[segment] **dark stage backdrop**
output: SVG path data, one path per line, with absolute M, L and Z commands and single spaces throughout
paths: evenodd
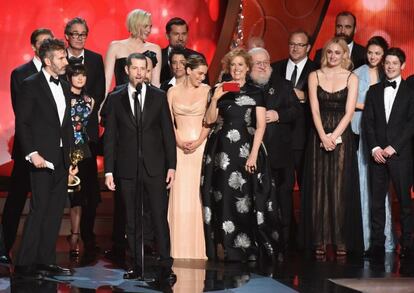
M 245 43 L 250 36 L 260 36 L 264 38 L 266 46 L 270 53 L 273 61 L 287 57 L 287 39 L 290 32 L 298 28 L 304 28 L 316 39 L 310 56 L 333 35 L 335 15 L 342 10 L 352 11 L 358 18 L 356 41 L 364 45 L 372 35 L 379 34 L 385 37 L 391 45 L 402 47 L 406 52 L 408 57 L 404 77 L 412 74 L 414 70 L 412 59 L 414 48 L 413 30 L 414 8 L 414 1 L 408 0 L 245 0 L 158 0 L 147 1 L 77 0 L 68 1 L 56 0 L 9 1 L 1 0 L 2 8 L 0 12 L 0 62 L 1 66 L 0 83 L 0 175 L 7 176 L 11 169 L 10 152 L 14 130 L 14 118 L 10 102 L 9 83 L 10 74 L 13 68 L 30 60 L 32 53 L 29 40 L 30 34 L 36 27 L 50 27 L 58 38 L 63 38 L 63 28 L 68 19 L 77 16 L 83 16 L 88 22 L 91 31 L 87 41 L 87 47 L 104 55 L 111 40 L 129 37 L 125 25 L 125 19 L 128 12 L 135 8 L 141 8 L 151 12 L 153 16 L 153 29 L 150 41 L 158 43 L 163 48 L 167 43 L 164 32 L 165 23 L 173 16 L 180 16 L 190 24 L 189 46 L 205 54 L 209 62 L 214 61 L 212 71 L 219 72 L 219 60 L 227 50 L 231 40 L 231 31 L 235 31 L 238 21 L 239 6 L 243 8 L 242 34 L 233 34 L 234 38 L 242 36 Z M 211 80 L 216 80 L 214 75 Z

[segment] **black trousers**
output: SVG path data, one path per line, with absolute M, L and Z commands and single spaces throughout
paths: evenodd
M 292 228 L 291 226 L 293 217 L 293 200 L 294 174 L 294 168 L 293 164 L 290 166 L 276 169 L 272 169 L 272 175 L 276 183 L 276 189 L 280 203 L 282 219 L 282 233 L 285 250 L 289 245 L 294 243 L 294 239 L 290 233 Z
M 97 172 L 97 165 L 96 160 L 97 148 L 96 143 L 90 141 L 89 145 L 91 152 L 91 158 L 88 158 L 80 162 L 78 175 L 81 180 L 81 191 L 84 201 L 82 206 L 82 210 L 80 226 L 81 237 L 85 245 L 86 246 L 91 245 L 95 245 L 95 238 L 94 229 L 96 214 L 96 210 L 97 206 L 101 199 Z
M 26 161 L 22 155 L 16 155 L 14 159 L 14 163 L 11 175 L 10 187 L 3 211 L 2 223 L 3 227 L 4 242 L 6 251 L 8 254 L 12 248 L 15 241 L 21 216 L 28 194 L 31 190 L 30 185 L 30 163 Z
M 127 241 L 134 261 L 134 265 L 140 267 L 142 259 L 141 253 L 142 245 L 142 229 L 146 221 L 142 218 L 141 201 L 144 200 L 144 210 L 151 210 L 151 220 L 160 256 L 160 264 L 164 266 L 172 266 L 173 261 L 170 255 L 170 236 L 167 218 L 168 199 L 166 191 L 165 176 L 150 176 L 142 165 L 143 175 L 142 181 L 143 185 L 143 199 L 139 193 L 138 177 L 131 179 L 117 178 L 118 191 L 121 195 L 126 209 L 126 229 Z
M 67 197 L 68 170 L 64 167 L 63 156 L 63 151 L 59 162 L 56 162 L 53 170 L 46 168 L 37 169 L 32 167 L 30 174 L 31 179 L 32 195 L 30 202 L 30 210 L 25 223 L 21 244 L 17 254 L 16 265 L 25 266 L 40 264 L 55 264 L 56 260 L 56 244 Z
M 404 160 L 393 158 L 388 159 L 386 164 L 377 164 L 371 159 L 370 169 L 371 181 L 371 227 L 372 225 L 371 239 L 372 245 L 378 247 L 384 247 L 385 239 L 384 231 L 385 221 L 385 197 L 388 190 L 390 179 L 393 184 L 400 206 L 400 220 L 402 233 L 400 240 L 401 245 L 408 248 L 412 246 L 413 221 L 413 217 L 411 199 L 412 173 L 412 160 Z

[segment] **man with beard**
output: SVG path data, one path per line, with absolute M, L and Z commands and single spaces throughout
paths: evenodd
M 184 19 L 178 17 L 174 17 L 167 22 L 166 27 L 166 36 L 168 40 L 169 44 L 167 47 L 162 49 L 162 65 L 160 77 L 160 82 L 162 83 L 169 80 L 174 76 L 171 70 L 169 59 L 172 49 L 179 49 L 184 50 L 187 56 L 195 54 L 201 55 L 205 58 L 203 54 L 193 50 L 186 47 L 187 43 L 188 35 L 188 25 Z M 208 84 L 208 77 L 203 81 Z
M 26 200 L 27 196 L 30 191 L 30 165 L 25 159 L 21 149 L 21 143 L 15 134 L 12 153 L 12 157 L 14 163 L 11 175 L 10 189 L 4 206 L 2 222 L 4 236 L 5 252 L 4 257 L 8 255 L 15 241 L 20 219 Z M 39 56 L 39 50 L 40 46 L 45 39 L 53 38 L 53 34 L 50 29 L 40 28 L 33 31 L 30 38 L 31 46 L 34 52 L 34 56 L 32 60 L 18 67 L 12 71 L 10 81 L 10 87 L 13 110 L 16 117 L 17 109 L 17 102 L 20 97 L 21 87 L 24 79 L 40 71 L 42 66 L 42 63 Z M 0 262 L 2 261 L 2 257 L 0 257 Z
M 335 29 L 335 37 L 343 37 L 346 41 L 351 54 L 351 59 L 353 63 L 354 67 L 352 68 L 357 68 L 366 63 L 366 51 L 365 47 L 358 44 L 354 41 L 354 37 L 356 29 L 356 19 L 355 15 L 348 11 L 342 11 L 336 16 Z M 320 68 L 321 58 L 322 49 L 317 49 L 315 56 L 314 61 L 318 68 Z
M 60 80 L 59 75 L 64 75 L 67 64 L 65 47 L 63 41 L 52 39 L 46 39 L 39 48 L 39 54 L 43 67 L 41 71 L 25 79 L 22 84 L 21 91 L 17 100 L 16 125 L 16 133 L 21 144 L 21 148 L 26 160 L 31 163 L 30 175 L 32 195 L 30 202 L 30 211 L 25 222 L 21 245 L 17 255 L 14 273 L 18 277 L 39 279 L 46 275 L 72 275 L 72 270 L 56 266 L 56 243 L 67 197 L 68 170 L 70 165 L 69 153 L 73 140 L 73 130 L 70 115 L 69 85 L 64 81 Z
M 273 177 L 276 183 L 276 188 L 281 207 L 282 219 L 282 233 L 285 254 L 289 247 L 290 229 L 293 206 L 292 194 L 294 183 L 294 158 L 292 146 L 292 128 L 300 112 L 300 103 L 296 96 L 291 83 L 277 74 L 273 73 L 270 64 L 270 57 L 267 51 L 262 48 L 253 48 L 248 52 L 252 57 L 252 67 L 250 76 L 255 84 L 263 89 L 266 106 L 266 131 L 264 141 L 268 154 Z

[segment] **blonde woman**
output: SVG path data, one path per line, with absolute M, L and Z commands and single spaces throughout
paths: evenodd
M 309 75 L 309 98 L 314 125 L 311 131 L 306 156 L 303 184 L 301 236 L 302 243 L 313 250 L 316 256 L 323 256 L 326 252 L 326 246 L 331 244 L 335 247 L 337 256 L 345 256 L 349 252 L 363 252 L 361 213 L 359 193 L 356 149 L 350 124 L 356 105 L 358 89 L 358 77 L 351 72 L 352 66 L 348 47 L 344 39 L 337 37 L 328 41 L 322 51 L 321 69 L 313 72 Z

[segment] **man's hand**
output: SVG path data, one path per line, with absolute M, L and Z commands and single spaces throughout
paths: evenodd
M 106 175 L 105 178 L 105 184 L 109 190 L 114 191 L 115 191 L 115 186 L 116 188 L 114 181 L 113 175 Z
M 277 111 L 273 110 L 267 110 L 266 113 L 266 123 L 275 122 L 277 122 L 279 120 L 279 116 Z
M 37 153 L 35 153 L 31 155 L 30 159 L 33 165 L 37 168 L 46 168 L 46 162 L 44 158 Z
M 166 178 L 167 188 L 168 189 L 170 189 L 172 186 L 174 182 L 175 178 L 175 170 L 173 169 L 168 169 Z
M 302 91 L 298 89 L 294 88 L 294 91 L 296 95 L 301 102 L 305 102 L 306 100 L 304 91 Z
M 376 162 L 380 164 L 385 164 L 386 162 L 386 160 L 383 155 L 384 151 L 382 148 L 379 148 L 375 150 L 373 154 L 373 157 L 375 161 Z
M 382 157 L 389 158 L 396 153 L 395 149 L 391 146 L 387 146 L 383 151 L 382 155 L 384 156 Z

